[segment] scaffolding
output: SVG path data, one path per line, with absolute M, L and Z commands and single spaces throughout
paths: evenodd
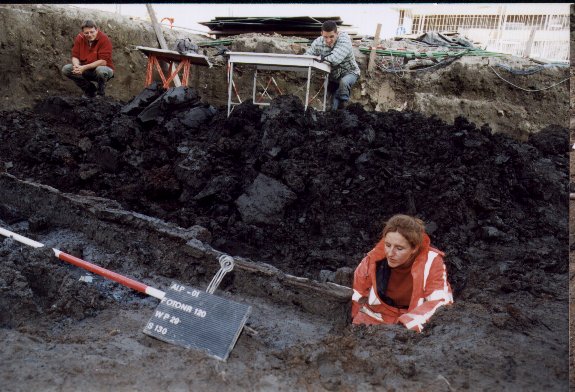
M 555 62 L 568 62 L 570 51 L 570 19 L 569 14 L 546 14 L 542 13 L 525 15 L 516 13 L 518 11 L 508 12 L 507 6 L 499 6 L 496 13 L 488 14 L 418 14 L 416 10 L 404 9 L 399 10 L 399 25 L 401 30 L 409 34 L 420 34 L 433 31 L 440 32 L 456 32 L 479 44 L 485 50 Z

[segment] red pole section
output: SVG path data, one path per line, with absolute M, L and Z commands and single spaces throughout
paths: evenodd
M 52 248 L 56 257 L 61 260 L 107 278 L 123 285 L 161 300 L 165 297 L 165 292 L 158 289 L 154 288 L 101 267 L 83 260 L 54 248 Z M 0 235 L 2 235 L 29 246 L 36 248 L 44 247 L 46 245 L 15 233 L 0 227 Z
M 129 278 L 86 261 L 56 249 L 53 250 L 56 256 L 61 260 L 107 278 L 137 291 L 162 299 L 166 293 Z
M 69 263 L 94 273 L 105 277 L 140 292 L 145 293 L 147 286 L 144 284 L 123 276 L 119 274 L 106 269 L 66 253 L 60 251 L 54 250 L 57 257 L 61 260 Z

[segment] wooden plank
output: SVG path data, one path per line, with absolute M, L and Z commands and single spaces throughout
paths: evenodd
M 377 45 L 379 44 L 380 38 L 381 29 L 382 25 L 378 22 L 376 29 L 374 40 L 372 44 L 372 48 L 369 59 L 368 68 L 368 74 L 372 74 L 375 67 L 376 49 Z
M 524 57 L 529 58 L 531 54 L 532 49 L 535 35 L 536 31 L 536 27 L 533 27 L 530 32 L 530 34 L 525 46 L 524 53 Z
M 152 4 L 147 3 L 146 6 L 148 10 L 154 31 L 155 31 L 161 49 L 168 50 L 168 47 L 164 37 L 160 26 L 157 20 L 154 9 L 153 10 Z M 182 86 L 178 75 L 176 75 L 173 81 L 176 87 Z
M 205 66 L 212 66 L 207 57 L 199 54 L 189 53 L 180 53 L 176 51 L 139 46 L 135 47 L 146 55 L 151 54 L 156 55 L 157 58 L 169 60 L 174 61 L 179 61 L 183 59 L 188 59 L 191 64 Z

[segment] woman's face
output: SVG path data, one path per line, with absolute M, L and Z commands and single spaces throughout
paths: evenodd
M 398 267 L 406 263 L 416 251 L 417 249 L 411 246 L 407 240 L 398 232 L 388 232 L 385 237 L 384 242 L 386 254 L 389 266 L 392 268 Z

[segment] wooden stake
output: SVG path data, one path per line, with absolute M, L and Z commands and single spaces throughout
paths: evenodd
M 372 48 L 369 59 L 368 68 L 368 74 L 371 74 L 373 71 L 375 66 L 376 48 L 379 43 L 380 40 L 381 24 L 378 23 L 376 29 L 374 40 L 372 44 Z
M 536 29 L 537 28 L 533 27 L 530 32 L 530 34 L 525 46 L 524 53 L 524 57 L 528 58 L 530 57 L 533 45 L 535 33 L 536 33 Z
M 146 5 L 154 30 L 155 31 L 160 48 L 165 50 L 169 50 L 161 29 L 156 17 L 155 12 L 151 4 L 147 3 Z M 176 87 L 182 86 L 178 75 L 176 75 L 173 80 Z

